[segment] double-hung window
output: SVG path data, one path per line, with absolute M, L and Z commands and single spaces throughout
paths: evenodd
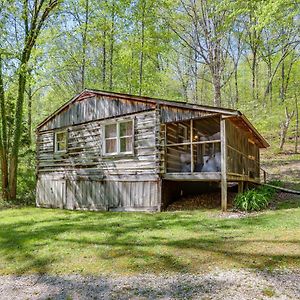
M 103 150 L 104 155 L 110 155 L 129 154 L 133 153 L 133 119 L 128 121 L 121 121 L 108 124 L 104 125 L 104 143 L 103 147 L 104 151 Z
M 67 149 L 67 131 L 57 131 L 59 132 L 55 132 L 55 133 L 54 144 L 55 142 L 54 148 L 55 152 L 65 152 Z

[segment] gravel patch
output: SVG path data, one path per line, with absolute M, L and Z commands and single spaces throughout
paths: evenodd
M 217 270 L 210 273 L 193 275 L 189 274 L 168 275 L 164 276 L 148 275 L 113 277 L 102 276 L 92 277 L 85 277 L 78 275 L 54 276 L 49 275 L 7 276 L 0 276 L 1 283 L 0 288 L 0 299 L 4 300 L 9 299 L 56 299 L 54 300 L 104 299 L 221 299 L 241 300 L 248 299 L 300 299 L 300 270 L 292 271 L 277 271 L 231 270 L 229 271 Z

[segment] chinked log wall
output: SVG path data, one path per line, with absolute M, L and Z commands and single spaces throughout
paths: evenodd
M 102 130 L 105 120 L 92 122 L 68 127 L 68 151 L 64 153 L 53 153 L 54 130 L 38 133 L 38 164 L 37 205 L 45 207 L 58 207 L 72 209 L 89 209 L 102 210 L 113 209 L 156 210 L 160 208 L 159 154 L 159 110 L 152 110 L 117 118 L 117 120 L 134 118 L 134 154 L 120 157 L 102 157 Z

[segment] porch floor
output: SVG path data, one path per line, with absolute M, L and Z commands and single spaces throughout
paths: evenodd
M 221 181 L 221 172 L 203 172 L 199 173 L 167 173 L 162 176 L 162 178 L 166 180 L 179 181 Z
M 162 175 L 162 179 L 166 180 L 177 181 L 201 181 L 205 182 L 214 181 L 220 182 L 222 177 L 221 172 L 212 172 L 186 173 L 180 172 L 182 173 L 167 173 Z M 260 178 L 250 178 L 249 176 L 238 174 L 227 173 L 226 177 L 227 181 L 228 182 L 242 182 L 240 181 L 247 182 L 258 183 L 260 182 Z

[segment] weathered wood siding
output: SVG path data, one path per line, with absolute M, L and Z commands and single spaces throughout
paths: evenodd
M 160 109 L 161 111 L 161 122 L 163 123 L 174 122 L 184 120 L 189 120 L 192 118 L 198 118 L 206 116 L 212 115 L 212 113 L 204 111 L 187 109 L 175 107 L 173 107 L 165 105 L 161 105 Z
M 75 209 L 98 210 L 159 210 L 160 208 L 158 201 L 159 197 L 160 186 L 157 181 L 110 181 L 78 180 L 58 179 L 54 177 L 42 176 L 38 178 L 37 187 L 37 206 L 42 207 L 64 208 L 73 210 Z
M 121 116 L 123 115 L 155 109 L 156 105 L 153 103 L 130 100 L 106 97 L 104 96 L 95 95 L 95 96 L 80 99 L 71 104 L 58 114 L 56 115 L 39 128 L 40 133 L 42 131 L 55 129 L 83 123 L 91 121 L 104 119 Z M 211 113 L 203 111 L 174 107 L 166 105 L 160 105 L 160 118 L 162 123 L 168 122 L 172 122 L 210 115 Z
M 159 122 L 159 110 L 146 111 L 115 118 L 117 120 L 134 119 L 134 154 L 113 157 L 102 156 L 102 136 L 105 119 L 67 127 L 68 135 L 68 151 L 64 153 L 54 153 L 54 138 L 55 130 L 48 130 L 39 132 L 37 138 L 37 172 L 38 176 L 37 193 L 37 202 L 38 206 L 55 207 L 64 207 L 70 209 L 109 209 L 132 208 L 159 209 L 159 189 L 160 185 L 159 170 Z M 61 190 L 65 189 L 65 195 L 62 201 Z
M 251 180 L 259 180 L 260 169 L 259 162 L 259 149 L 257 145 L 249 138 L 248 133 L 238 128 L 228 119 L 226 122 L 226 128 L 227 150 L 227 173 L 234 175 L 241 175 Z
M 64 127 L 72 125 L 79 124 L 90 121 L 103 119 L 120 116 L 136 112 L 140 112 L 155 108 L 155 105 L 150 103 L 140 102 L 122 99 L 114 99 L 103 96 L 98 96 L 94 95 L 96 96 L 86 98 L 76 101 L 68 106 L 61 112 L 55 116 L 43 125 L 38 131 L 41 131 Z

